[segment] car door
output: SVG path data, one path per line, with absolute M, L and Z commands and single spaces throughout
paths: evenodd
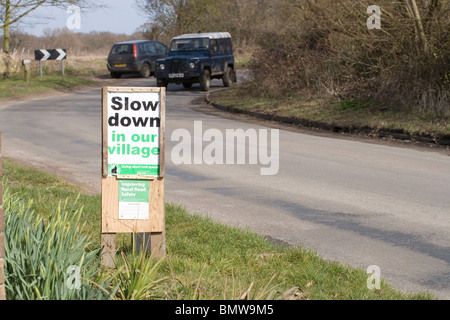
M 169 48 L 163 44 L 158 42 L 155 42 L 156 50 L 157 48 L 158 58 L 156 59 L 162 59 L 167 57 L 168 56 Z
M 139 53 L 138 60 L 139 58 L 139 63 L 147 62 L 151 61 L 150 53 L 148 52 L 146 43 L 139 43 L 138 45 Z
M 213 75 L 214 74 L 222 73 L 221 72 L 222 67 L 221 64 L 222 64 L 220 50 L 219 41 L 216 39 L 212 39 L 211 42 L 211 52 L 210 63 Z
M 158 55 L 158 54 L 155 43 L 151 42 L 146 44 L 146 49 L 148 53 L 151 60 L 153 61 L 157 59 Z
M 147 53 L 147 59 L 151 62 L 151 66 L 153 72 L 155 68 L 155 62 L 159 57 L 158 52 L 156 48 L 156 46 L 154 42 L 149 42 L 145 44 L 145 49 Z

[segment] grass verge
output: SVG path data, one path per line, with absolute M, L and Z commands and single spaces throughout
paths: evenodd
M 7 79 L 0 79 L 0 99 L 3 98 L 20 97 L 58 90 L 65 90 L 80 86 L 93 84 L 94 81 L 82 77 L 74 76 L 46 76 L 42 78 L 38 77 L 32 77 L 28 83 L 20 76 L 14 75 Z
M 43 77 L 40 77 L 39 63 L 36 61 L 32 61 L 31 68 L 31 77 L 29 82 L 25 81 L 20 68 L 11 74 L 8 79 L 0 78 L 0 99 L 5 98 L 28 96 L 51 91 L 58 91 L 72 89 L 80 86 L 91 85 L 95 83 L 94 77 L 108 75 L 109 73 L 106 67 L 107 62 L 106 56 L 73 56 L 64 61 L 65 65 L 65 76 L 61 76 L 61 61 L 49 60 L 44 62 L 42 67 Z
M 309 121 L 327 128 L 347 128 L 351 131 L 358 131 L 358 128 L 373 132 L 386 131 L 429 137 L 437 139 L 444 138 L 450 141 L 450 120 L 448 116 L 437 115 L 404 109 L 393 109 L 373 101 L 341 100 L 331 97 L 312 97 L 298 94 L 285 96 L 281 98 L 261 97 L 255 97 L 252 93 L 251 84 L 242 84 L 228 89 L 215 92 L 209 95 L 211 100 L 222 105 L 234 107 L 241 110 L 254 112 L 289 118 Z
M 179 205 L 166 204 L 166 232 L 168 257 L 158 266 L 156 277 L 165 280 L 152 287 L 152 298 L 182 300 L 209 299 L 222 300 L 249 299 L 253 300 L 264 299 L 311 299 L 315 300 L 336 299 L 347 300 L 351 299 L 364 300 L 380 299 L 387 300 L 434 299 L 431 295 L 424 293 L 406 295 L 394 289 L 383 281 L 380 290 L 368 290 L 366 270 L 357 269 L 321 259 L 316 253 L 301 248 L 281 247 L 267 241 L 261 236 L 251 232 L 230 227 L 216 223 L 209 219 L 190 214 Z M 63 201 L 74 202 L 79 196 L 78 203 L 83 206 L 81 221 L 86 223 L 87 234 L 94 242 L 92 249 L 98 248 L 100 240 L 101 195 L 80 195 L 80 188 L 69 184 L 54 176 L 4 159 L 3 163 L 4 175 L 12 192 L 18 193 L 26 200 L 33 200 L 33 208 L 42 215 L 47 215 Z M 125 255 L 129 255 L 132 247 L 130 235 L 124 235 L 118 242 L 119 248 Z

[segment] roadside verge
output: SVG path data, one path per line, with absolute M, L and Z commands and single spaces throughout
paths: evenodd
M 298 117 L 290 116 L 284 116 L 273 113 L 263 112 L 236 107 L 232 105 L 226 105 L 218 102 L 211 98 L 210 93 L 206 94 L 206 102 L 215 108 L 220 110 L 236 114 L 242 114 L 257 118 L 262 120 L 273 121 L 288 125 L 291 125 L 303 128 L 316 129 L 342 134 L 361 135 L 373 138 L 401 141 L 405 141 L 424 145 L 450 148 L 450 134 L 443 134 L 433 135 L 425 133 L 421 134 L 412 134 L 403 129 L 382 129 L 365 125 L 349 125 L 334 123 L 330 123 Z

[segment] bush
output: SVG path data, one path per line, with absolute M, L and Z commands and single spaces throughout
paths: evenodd
M 418 18 L 411 8 L 411 1 L 395 1 L 381 0 L 376 3 L 382 10 L 381 30 L 369 30 L 366 24 L 368 18 L 367 9 L 372 3 L 364 0 L 344 0 L 340 1 L 320 0 L 310 1 L 306 0 L 300 4 L 283 1 L 279 2 L 278 13 L 283 6 L 291 10 L 284 10 L 284 15 L 275 15 L 270 28 L 266 28 L 258 35 L 259 51 L 255 54 L 252 69 L 256 77 L 255 94 L 277 96 L 304 90 L 316 94 L 329 94 L 345 99 L 379 100 L 388 105 L 397 106 L 440 114 L 450 114 L 450 0 L 440 1 L 435 0 L 417 1 L 423 29 L 422 35 L 418 30 Z
M 0 52 L 0 74 L 3 74 L 8 68 L 9 73 L 16 73 L 20 71 L 21 69 L 21 64 L 18 60 L 15 55 L 8 55 L 2 52 Z

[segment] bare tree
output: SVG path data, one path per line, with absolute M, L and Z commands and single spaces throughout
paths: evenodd
M 413 18 L 415 22 L 416 28 L 416 32 L 420 41 L 421 48 L 422 52 L 426 55 L 429 55 L 430 52 L 428 42 L 425 33 L 424 29 L 420 12 L 416 1 L 414 0 L 405 0 L 408 11 L 410 11 Z M 433 1 L 431 5 L 431 6 L 436 5 L 437 5 L 436 1 Z
M 234 39 L 235 43 L 246 42 L 256 37 L 256 33 L 266 28 L 268 21 L 268 17 L 276 13 L 273 7 L 280 1 L 258 0 L 229 0 L 225 1 L 217 0 L 135 0 L 137 4 L 148 16 L 151 23 L 147 24 L 144 28 L 148 35 L 155 37 L 159 37 L 163 40 L 168 40 L 177 34 L 202 31 L 204 32 L 225 31 L 230 32 Z

